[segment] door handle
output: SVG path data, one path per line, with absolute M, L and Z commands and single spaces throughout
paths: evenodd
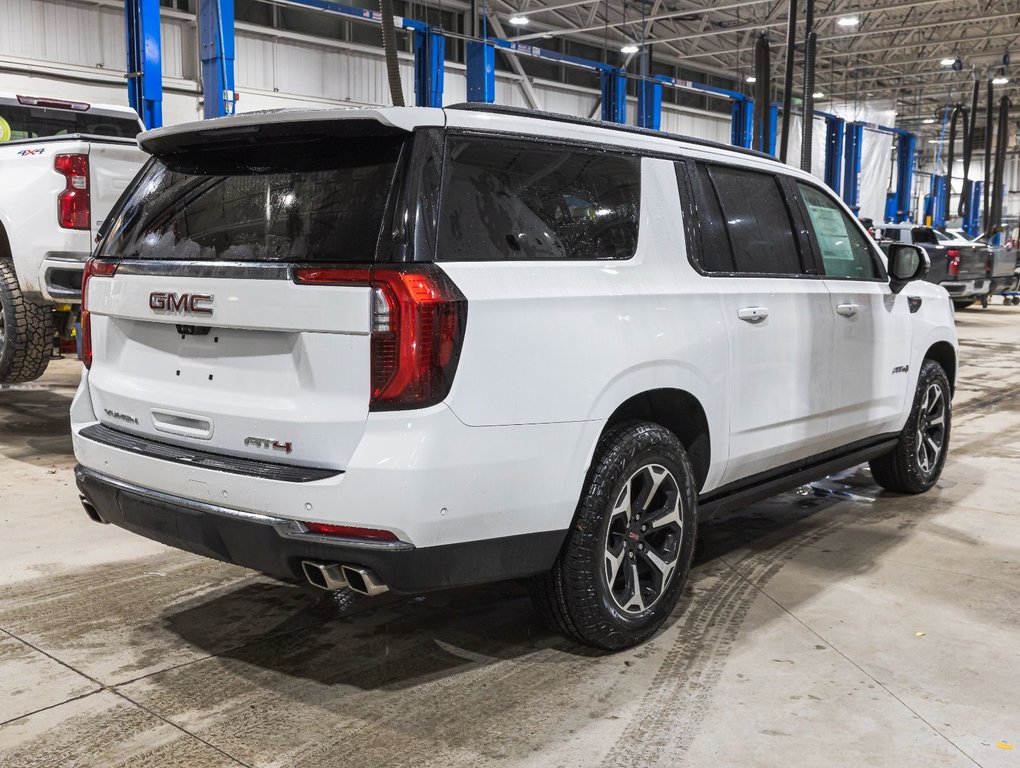
M 838 304 L 835 311 L 840 315 L 848 318 L 855 316 L 860 311 L 860 305 L 851 303 L 849 304 Z
M 767 307 L 746 307 L 738 310 L 737 315 L 739 319 L 754 324 L 758 323 L 766 319 L 770 313 Z

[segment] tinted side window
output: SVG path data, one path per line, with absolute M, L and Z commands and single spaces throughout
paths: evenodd
M 437 256 L 440 261 L 549 260 L 627 259 L 633 256 L 637 245 L 640 204 L 640 158 L 589 150 L 539 145 L 532 142 L 460 137 L 450 138 L 448 148 Z
M 938 241 L 933 230 L 926 227 L 914 227 L 911 231 L 912 240 L 914 244 L 926 244 L 937 245 Z
M 689 164 L 685 167 L 678 162 L 678 182 L 683 193 L 687 191 L 686 184 L 689 178 L 690 194 L 682 194 L 681 199 L 684 206 L 683 213 L 685 220 L 697 225 L 688 228 L 688 232 L 696 231 L 698 235 L 697 242 L 687 245 L 691 255 L 703 271 L 711 273 L 730 273 L 735 270 L 732 251 L 726 226 L 715 190 L 703 166 L 699 167 L 697 172 L 688 174 Z
M 709 166 L 709 175 L 718 197 L 733 254 L 734 270 L 741 273 L 776 274 L 794 275 L 803 271 L 793 225 L 777 178 L 772 175 L 722 166 Z
M 876 277 L 875 264 L 870 247 L 863 236 L 842 209 L 823 192 L 798 182 L 798 188 L 809 217 L 813 234 L 818 246 L 826 276 L 868 279 Z

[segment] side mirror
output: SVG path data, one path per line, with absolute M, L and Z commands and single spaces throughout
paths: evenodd
M 919 246 L 895 242 L 890 245 L 888 253 L 888 270 L 890 277 L 890 286 L 893 293 L 898 293 L 907 283 L 922 279 L 928 274 L 930 267 L 930 260 L 925 250 Z

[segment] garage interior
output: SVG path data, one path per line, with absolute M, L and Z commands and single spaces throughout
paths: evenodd
M 570 642 L 544 627 L 519 582 L 359 601 L 340 616 L 328 595 L 167 547 L 87 519 L 78 500 L 68 413 L 82 367 L 72 348 L 57 349 L 41 380 L 0 386 L 0 766 L 780 766 L 1013 766 L 1020 762 L 1020 462 L 1020 311 L 1015 280 L 1002 291 L 957 304 L 960 347 L 951 453 L 938 486 L 916 498 L 881 491 L 864 465 L 703 523 L 686 595 L 662 631 L 636 649 L 603 654 Z M 765 151 L 814 174 L 875 228 L 900 222 L 988 235 L 996 247 L 1015 249 L 1020 218 L 1020 151 L 1011 48 L 1020 43 L 1020 6 L 1010 0 L 835 0 L 812 5 L 814 68 L 805 76 L 805 0 L 798 2 L 792 78 L 783 88 L 791 4 L 785 0 L 517 0 L 394 2 L 400 95 L 408 105 L 437 106 L 479 101 L 637 126 Z M 0 93 L 134 107 L 148 129 L 264 109 L 393 105 L 377 4 L 364 0 L 5 0 L 0 5 Z M 956 106 L 968 111 L 973 137 L 953 119 Z

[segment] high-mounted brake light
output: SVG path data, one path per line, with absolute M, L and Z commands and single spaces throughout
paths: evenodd
M 85 263 L 82 285 L 82 301 L 80 313 L 81 337 L 81 358 L 85 367 L 90 369 L 92 362 L 92 350 L 91 321 L 89 308 L 88 291 L 90 280 L 96 277 L 113 277 L 117 268 L 117 262 L 108 262 L 100 261 L 94 258 L 89 258 Z
M 448 276 L 433 264 L 411 267 L 331 268 L 296 268 L 293 279 L 299 284 L 338 285 L 355 285 L 371 287 L 371 410 L 390 410 L 427 407 L 441 402 L 449 393 L 458 363 L 466 325 L 467 301 Z
M 54 157 L 54 169 L 65 177 L 65 189 L 58 194 L 57 203 L 57 217 L 61 228 L 90 230 L 90 199 L 88 154 L 61 154 Z
M 959 275 L 960 261 L 960 251 L 957 249 L 949 249 L 947 252 L 948 259 L 947 274 L 952 277 L 956 277 Z
M 89 103 L 49 98 L 18 95 L 17 99 L 20 104 L 27 106 L 32 106 L 44 108 L 49 108 L 68 109 L 76 111 L 85 111 L 89 110 L 91 106 Z
M 398 537 L 390 531 L 385 530 L 310 522 L 302 523 L 309 533 L 332 536 L 366 539 L 381 541 L 399 541 Z

